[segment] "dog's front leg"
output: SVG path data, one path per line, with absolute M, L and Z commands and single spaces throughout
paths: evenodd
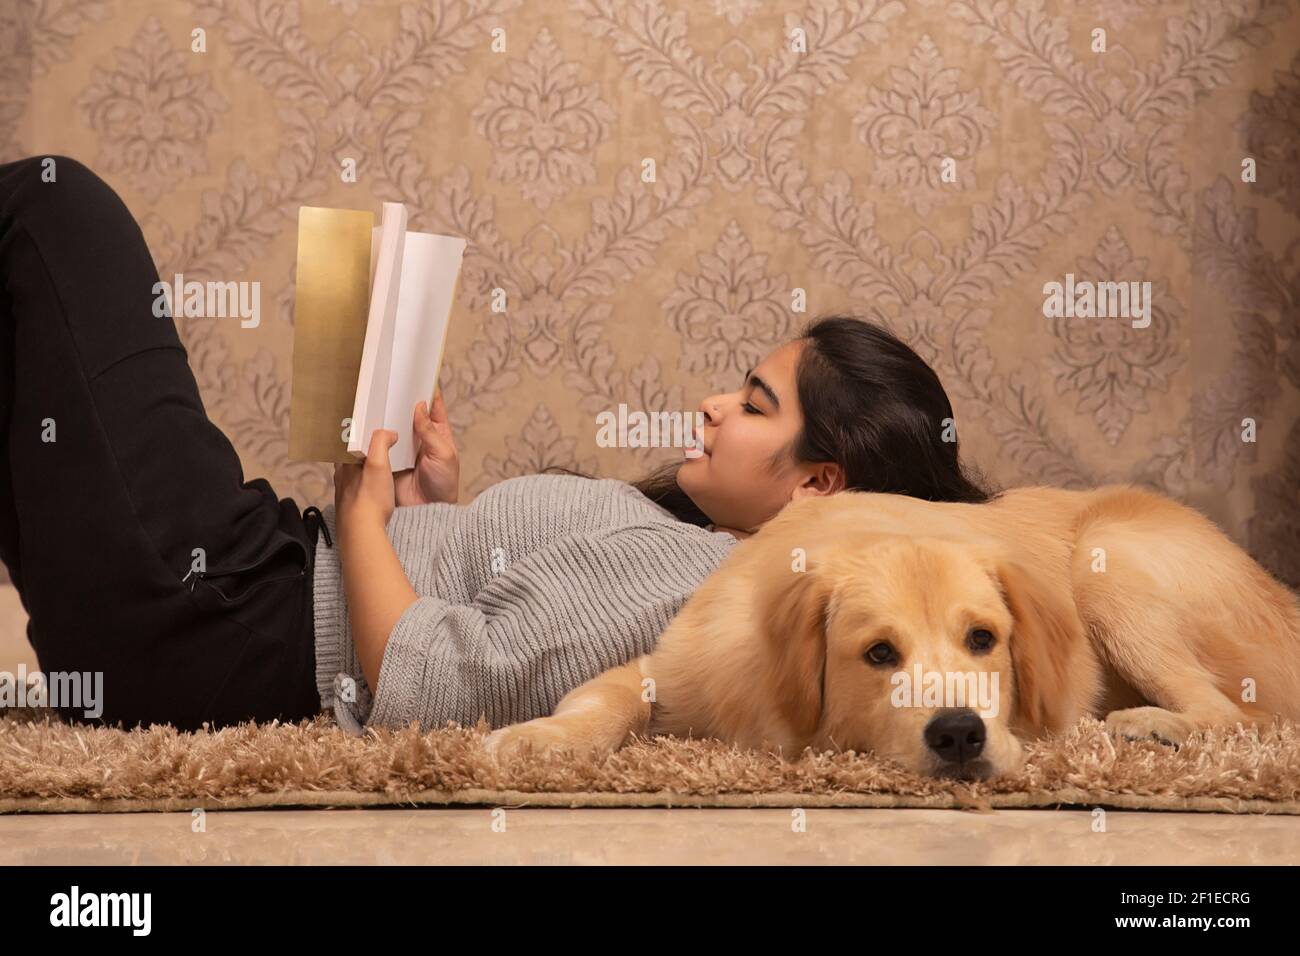
M 499 729 L 486 737 L 483 745 L 500 759 L 508 759 L 527 749 L 537 750 L 554 749 L 602 755 L 620 748 L 631 733 L 645 733 L 649 723 L 651 703 L 643 699 L 643 683 L 648 655 L 608 671 L 573 690 L 562 699 L 552 715 Z
M 1212 728 L 1255 725 L 1262 714 L 1228 699 L 1191 661 L 1173 675 L 1155 673 L 1155 668 L 1130 667 L 1120 672 L 1136 685 L 1150 704 L 1111 711 L 1105 717 L 1106 728 L 1112 733 L 1132 739 L 1154 739 L 1177 747 L 1196 731 Z
M 1264 714 L 1263 710 L 1231 700 L 1215 683 L 1214 679 L 1186 645 L 1171 640 L 1156 653 L 1151 653 L 1149 639 L 1145 646 L 1134 639 L 1130 645 L 1117 647 L 1112 633 L 1101 637 L 1103 644 L 1110 642 L 1110 659 L 1117 675 L 1140 694 L 1147 704 L 1110 711 L 1105 717 L 1105 724 L 1111 733 L 1133 739 L 1154 739 L 1177 746 L 1198 730 L 1254 725 Z

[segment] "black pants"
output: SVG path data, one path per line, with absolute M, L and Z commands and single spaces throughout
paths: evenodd
M 186 730 L 250 720 L 294 720 L 316 714 L 311 578 L 315 535 L 291 499 L 279 500 L 265 480 L 244 481 L 239 458 L 224 434 L 209 420 L 171 317 L 154 317 L 154 284 L 160 279 L 138 225 L 114 190 L 76 160 L 55 155 L 0 165 L 0 552 L 30 617 L 28 635 L 50 687 L 50 672 L 102 673 L 102 716 L 109 724 L 169 723 Z M 84 707 L 58 707 L 61 717 L 85 722 Z M 42 181 L 47 159 L 53 159 L 54 182 Z

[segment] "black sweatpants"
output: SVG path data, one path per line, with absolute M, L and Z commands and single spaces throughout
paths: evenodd
M 71 157 L 34 157 L 0 166 L 0 552 L 30 617 L 28 634 L 48 683 L 51 672 L 102 673 L 103 723 L 165 723 L 187 730 L 251 720 L 294 720 L 316 714 L 311 581 L 315 532 L 291 499 L 279 500 L 266 480 L 244 481 L 239 458 L 227 438 L 208 418 L 171 317 L 154 317 L 154 285 L 160 278 L 136 221 L 112 188 Z M 61 717 L 85 722 L 84 707 L 60 707 Z M 42 181 L 52 158 L 54 182 Z

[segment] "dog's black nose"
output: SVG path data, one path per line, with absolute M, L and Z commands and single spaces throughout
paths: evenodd
M 981 755 L 986 739 L 986 730 L 982 718 L 972 710 L 960 709 L 940 714 L 932 718 L 925 727 L 924 735 L 927 745 L 943 761 L 960 765 Z

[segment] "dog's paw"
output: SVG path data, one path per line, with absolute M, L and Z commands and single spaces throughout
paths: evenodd
M 1108 731 L 1133 740 L 1143 740 L 1154 739 L 1177 749 L 1195 729 L 1194 724 L 1185 716 L 1158 707 L 1146 706 L 1114 711 L 1107 715 L 1105 722 Z
M 519 756 L 531 753 L 555 752 L 578 749 L 582 743 L 566 732 L 553 718 L 544 717 L 495 730 L 486 736 L 483 743 L 484 748 L 500 762 L 508 762 Z

